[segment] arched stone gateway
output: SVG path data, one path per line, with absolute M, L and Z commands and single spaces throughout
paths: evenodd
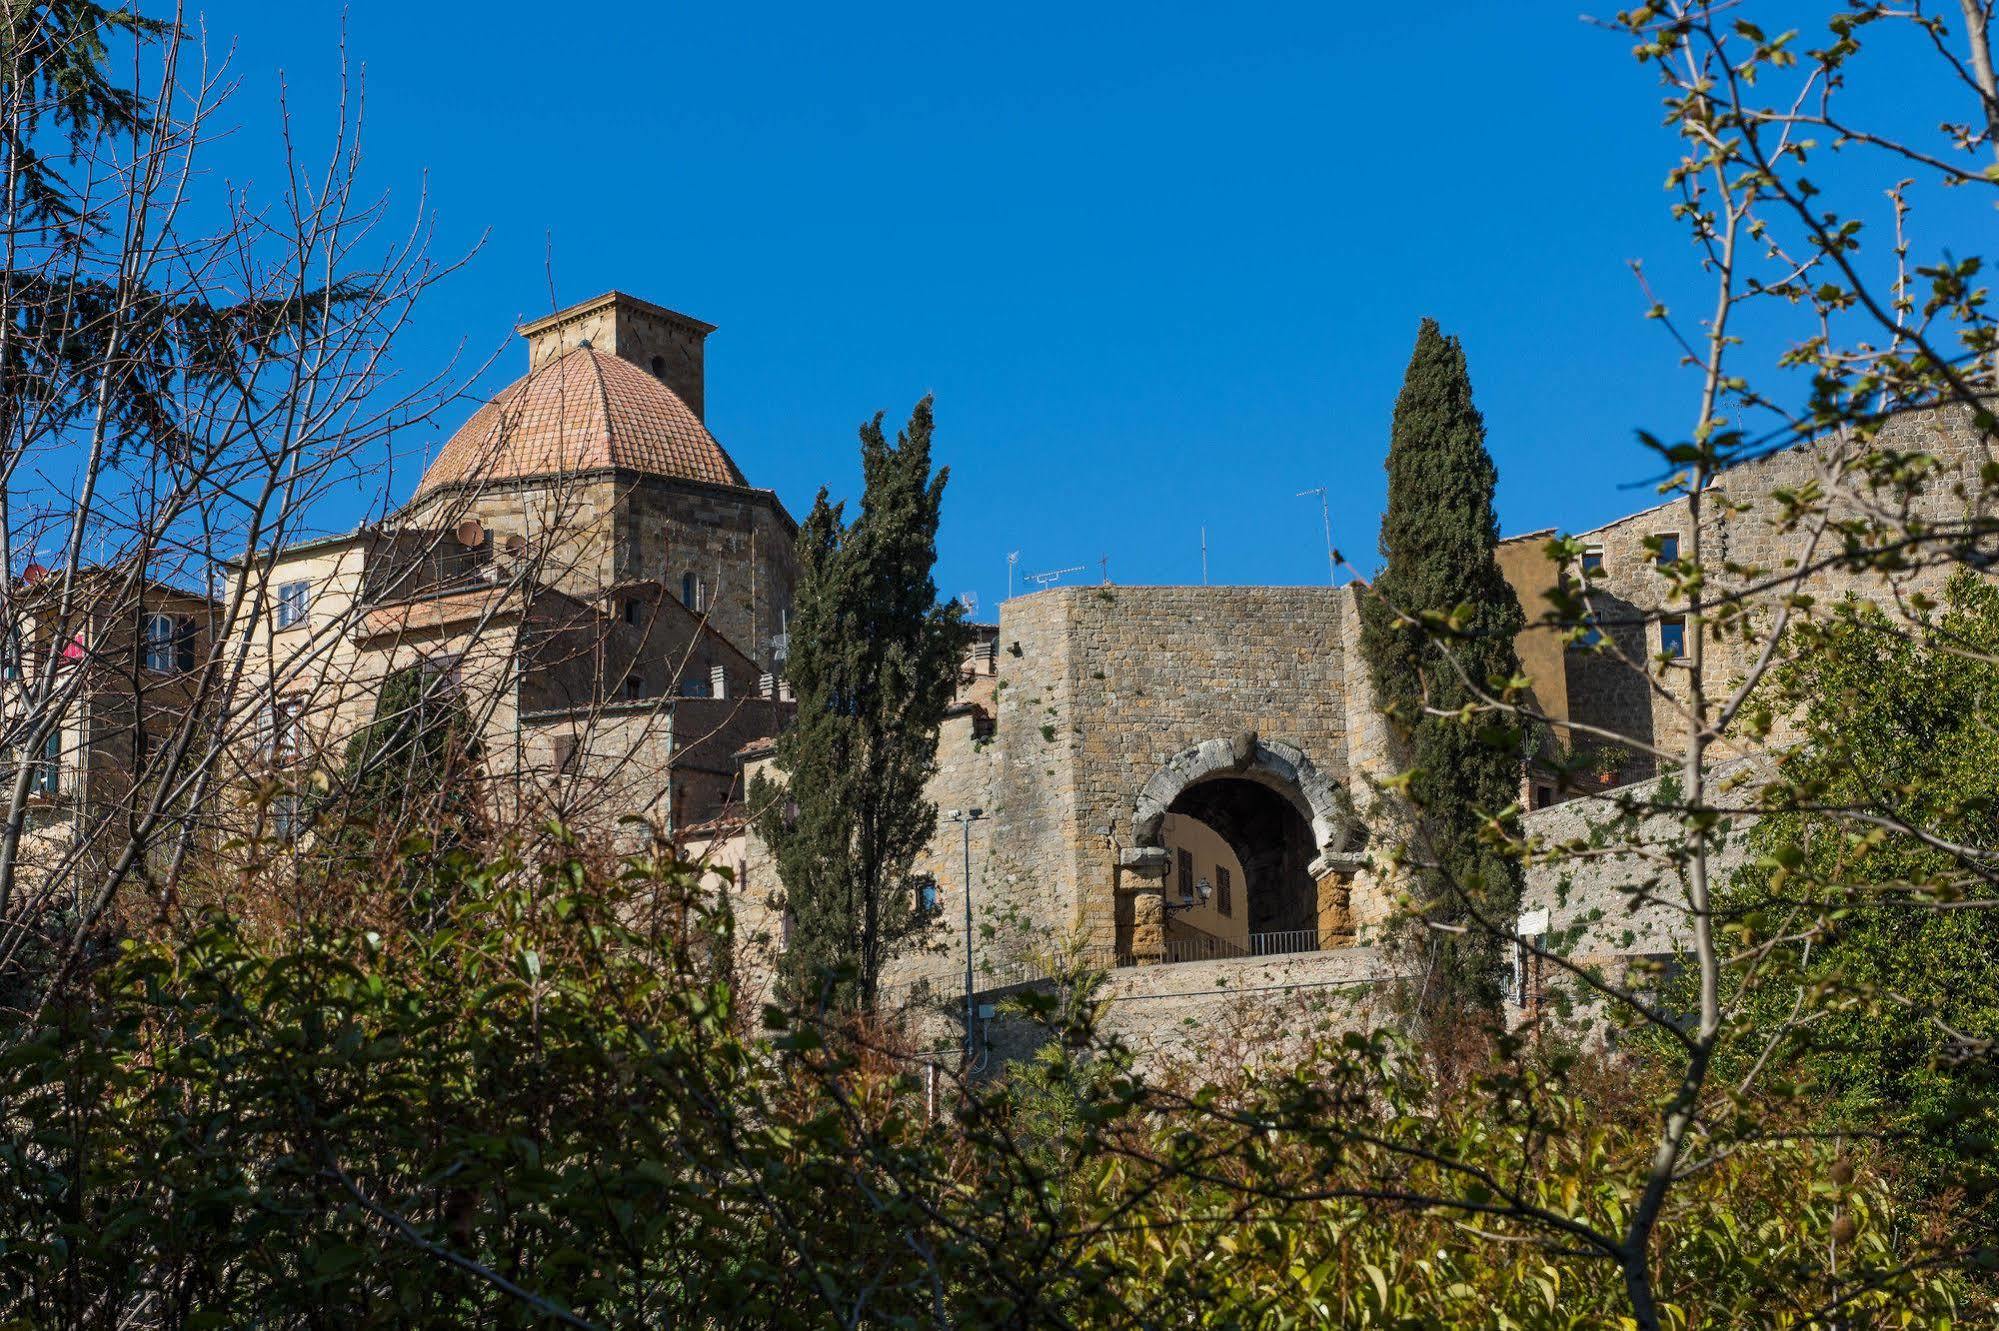
M 1248 780 L 1270 788 L 1288 801 L 1309 824 L 1317 857 L 1308 868 L 1315 877 L 1349 867 L 1363 828 L 1339 783 L 1319 772 L 1303 752 L 1290 744 L 1262 740 L 1254 731 L 1245 731 L 1230 739 L 1212 739 L 1177 753 L 1148 781 L 1138 797 L 1133 816 L 1134 844 L 1141 848 L 1159 847 L 1159 830 L 1165 815 L 1189 788 L 1206 781 L 1228 778 Z
M 1133 809 L 1133 845 L 1120 856 L 1119 945 L 1135 962 L 1185 960 L 1317 950 L 1348 945 L 1354 940 L 1350 898 L 1362 828 L 1340 784 L 1319 772 L 1300 749 L 1244 731 L 1231 739 L 1212 739 L 1176 754 L 1145 784 Z M 1233 856 L 1243 891 L 1231 900 L 1225 872 L 1190 858 L 1184 838 L 1189 820 L 1223 839 Z M 1197 884 L 1217 890 L 1211 903 L 1192 896 Z M 1177 842 L 1178 850 L 1168 848 L 1169 829 Z

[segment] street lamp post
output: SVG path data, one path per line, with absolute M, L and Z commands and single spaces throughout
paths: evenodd
M 964 1055 L 968 1068 L 973 1056 L 973 1037 L 975 1017 L 974 997 L 972 883 L 970 874 L 969 829 L 972 822 L 985 817 L 983 809 L 971 808 L 964 810 L 947 810 L 943 816 L 960 824 L 962 837 L 965 947 L 965 1010 Z

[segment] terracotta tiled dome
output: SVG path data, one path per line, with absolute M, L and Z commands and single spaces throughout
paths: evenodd
M 582 345 L 569 350 L 506 388 L 475 413 L 445 444 L 417 487 L 419 497 L 444 487 L 614 468 L 654 475 L 741 487 L 748 482 L 723 448 L 676 393 L 636 364 Z

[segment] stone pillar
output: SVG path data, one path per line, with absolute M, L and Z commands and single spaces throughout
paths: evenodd
M 1312 863 L 1311 870 L 1317 889 L 1316 927 L 1319 934 L 1319 949 L 1324 950 L 1353 946 L 1357 938 L 1352 906 L 1354 877 L 1364 863 L 1358 857 L 1323 854 Z
M 1335 872 L 1317 879 L 1317 901 L 1316 920 L 1319 948 L 1325 950 L 1352 946 L 1354 939 L 1351 905 L 1352 880 L 1350 875 Z
M 1164 847 L 1138 847 L 1123 850 L 1119 854 L 1117 891 L 1131 899 L 1131 929 L 1129 940 L 1120 940 L 1137 966 L 1157 964 L 1164 959 L 1166 917 L 1165 892 L 1171 857 Z

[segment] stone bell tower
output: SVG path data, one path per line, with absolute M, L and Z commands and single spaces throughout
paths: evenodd
M 531 373 L 567 351 L 586 342 L 595 350 L 617 356 L 640 367 L 671 389 L 699 419 L 704 420 L 704 339 L 716 326 L 615 290 L 524 325 L 518 331 L 528 341 Z

